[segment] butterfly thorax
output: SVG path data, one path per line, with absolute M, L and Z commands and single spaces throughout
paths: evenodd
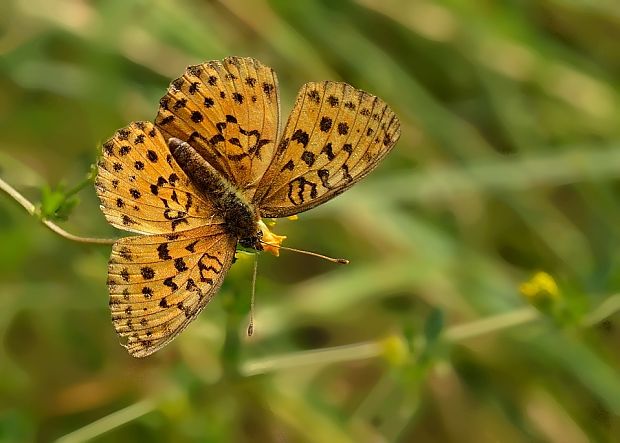
M 192 182 L 215 206 L 218 212 L 222 214 L 225 227 L 230 235 L 242 241 L 245 246 L 261 250 L 259 241 L 260 231 L 258 223 L 260 218 L 253 205 L 247 202 L 237 189 L 205 160 L 198 152 L 187 143 L 175 138 L 168 139 L 168 145 L 173 156 L 179 165 L 188 176 Z

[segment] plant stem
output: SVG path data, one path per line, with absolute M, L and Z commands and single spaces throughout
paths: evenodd
M 157 402 L 152 398 L 148 398 L 103 417 L 56 440 L 56 443 L 74 443 L 83 442 L 94 438 L 102 434 L 132 421 L 155 410 L 157 406 Z
M 42 223 L 55 233 L 69 240 L 82 243 L 93 244 L 113 244 L 116 239 L 107 239 L 83 237 L 72 234 L 66 231 L 51 221 L 43 219 Z M 5 180 L 0 179 L 0 190 L 4 191 L 7 195 L 16 201 L 31 215 L 36 215 L 36 208 L 34 204 L 27 199 L 14 188 L 4 181 Z M 76 192 L 84 187 L 84 182 L 78 185 L 79 187 L 74 188 L 71 192 Z
M 268 372 L 278 369 L 288 369 L 303 366 L 307 366 L 319 363 L 332 363 L 344 361 L 360 360 L 377 357 L 382 354 L 384 349 L 380 341 L 371 341 L 348 345 L 338 346 L 324 349 L 304 351 L 261 359 L 256 359 L 245 362 L 241 370 L 242 374 L 246 376 L 250 376 Z
M 246 361 L 242 366 L 240 371 L 245 377 L 283 369 L 314 365 L 324 365 L 337 362 L 361 360 L 380 356 L 386 353 L 385 340 L 373 341 L 309 351 L 303 351 L 284 355 L 261 358 Z M 454 343 L 533 322 L 543 317 L 537 310 L 528 306 L 513 311 L 492 316 L 446 329 L 443 336 L 448 342 Z M 585 316 L 582 325 L 588 327 L 604 320 L 620 310 L 620 294 L 614 294 Z
M 93 182 L 96 175 L 96 169 L 94 169 L 94 165 L 91 165 L 91 169 L 83 180 L 76 185 L 65 193 L 65 200 L 72 196 L 76 194 L 84 188 Z
M 523 308 L 518 309 L 505 313 L 499 314 L 449 328 L 444 332 L 444 338 L 451 342 L 458 342 L 493 332 L 525 324 L 535 320 L 541 317 L 540 313 L 534 308 L 528 306 Z

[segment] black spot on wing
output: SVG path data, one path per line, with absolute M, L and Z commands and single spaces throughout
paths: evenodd
M 188 252 L 194 253 L 195 251 L 195 247 L 199 240 L 197 240 L 187 245 L 185 248 Z
M 309 167 L 313 165 L 315 161 L 315 156 L 312 152 L 308 151 L 304 151 L 301 156 L 301 160 L 305 162 Z
M 317 174 L 321 181 L 323 186 L 326 188 L 331 189 L 331 187 L 328 182 L 329 176 L 329 170 L 325 169 L 321 169 L 317 171 Z
M 165 117 L 158 122 L 159 125 L 166 125 L 172 122 L 175 118 L 175 116 L 173 115 L 169 115 Z
M 188 270 L 188 268 L 183 258 L 176 258 L 174 262 L 175 268 L 178 270 L 176 271 L 182 272 Z
M 158 245 L 157 249 L 158 253 L 158 257 L 162 260 L 167 260 L 172 259 L 172 258 L 169 253 L 168 245 L 167 243 L 163 243 L 159 245 Z
M 128 138 L 130 134 L 130 130 L 126 128 L 124 128 L 117 131 L 117 138 L 120 140 L 128 140 Z
M 112 155 L 113 153 L 113 149 L 114 145 L 113 141 L 110 140 L 106 142 L 103 145 L 104 154 L 108 155 Z
M 174 110 L 178 110 L 183 108 L 185 107 L 187 103 L 187 99 L 183 98 L 177 100 L 173 107 Z
M 172 81 L 171 85 L 176 89 L 179 90 L 181 90 L 184 83 L 184 78 L 182 77 L 180 77 Z
M 306 148 L 308 144 L 309 140 L 309 136 L 308 133 L 300 129 L 297 129 L 294 133 L 291 138 L 291 141 L 296 141 L 301 144 L 302 144 L 304 148 Z
M 153 294 L 153 292 L 152 288 L 146 286 L 142 288 L 142 291 L 141 291 L 144 296 L 144 298 L 148 299 L 152 298 Z
M 193 95 L 198 91 L 199 87 L 199 82 L 192 82 L 189 88 L 188 87 L 188 92 L 192 95 Z
M 198 123 L 202 122 L 204 118 L 202 114 L 198 111 L 193 111 L 190 118 L 194 123 Z
M 153 279 L 155 275 L 155 271 L 151 268 L 146 266 L 141 268 L 141 274 L 144 279 Z
M 292 171 L 294 168 L 294 162 L 291 160 L 290 160 L 281 168 L 281 172 L 284 172 L 282 171 L 287 170 Z
M 167 277 L 163 282 L 164 285 L 171 288 L 173 290 L 171 291 L 176 291 L 178 289 L 178 285 L 173 281 L 173 277 Z
M 327 132 L 331 129 L 332 125 L 332 119 L 324 116 L 321 120 L 319 126 L 321 131 L 323 132 Z
M 319 104 L 320 102 L 320 95 L 318 91 L 316 90 L 310 90 L 307 95 L 310 100 L 316 104 Z
M 269 83 L 264 82 L 262 86 L 263 86 L 263 90 L 265 94 L 269 97 L 270 97 L 274 89 L 274 85 Z
M 321 153 L 325 153 L 326 154 L 329 161 L 333 160 L 335 157 L 335 155 L 333 151 L 333 147 L 331 142 L 329 142 L 322 148 Z

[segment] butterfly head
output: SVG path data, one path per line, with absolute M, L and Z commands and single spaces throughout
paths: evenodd
M 239 244 L 244 247 L 254 249 L 258 251 L 266 251 L 271 253 L 276 256 L 279 256 L 280 246 L 287 236 L 281 236 L 273 233 L 262 220 L 259 220 L 257 224 L 259 229 L 255 236 L 243 238 L 239 239 Z

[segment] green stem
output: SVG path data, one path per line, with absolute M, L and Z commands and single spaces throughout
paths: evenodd
M 157 402 L 152 398 L 148 398 L 103 417 L 56 440 L 56 443 L 76 443 L 90 440 L 111 430 L 130 422 L 155 410 L 157 406 Z
M 65 199 L 68 199 L 86 187 L 93 183 L 96 176 L 96 170 L 92 164 L 91 169 L 84 179 L 72 188 L 68 190 L 65 194 Z
M 385 355 L 387 339 L 372 341 L 317 350 L 306 351 L 249 360 L 242 365 L 240 371 L 243 375 L 248 376 L 271 372 L 277 370 L 313 365 L 324 365 L 337 362 L 354 361 L 378 357 Z M 524 307 L 513 311 L 492 316 L 446 329 L 443 335 L 448 342 L 455 343 L 499 331 L 530 323 L 543 317 L 537 310 L 531 307 Z M 585 317 L 582 325 L 588 327 L 604 320 L 620 310 L 620 294 L 613 294 Z M 401 337 L 390 337 L 397 340 Z
M 241 324 L 245 317 L 245 313 L 248 307 L 239 305 L 246 299 L 235 295 L 240 292 L 234 291 L 234 293 L 225 294 L 227 295 L 224 305 L 226 312 L 225 340 L 221 353 L 221 358 L 224 369 L 224 374 L 234 378 L 239 376 L 241 348 L 241 341 L 239 336 L 239 332 L 241 328 Z
M 43 219 L 42 223 L 52 231 L 66 239 L 77 242 L 91 244 L 112 244 L 117 240 L 113 239 L 107 239 L 83 237 L 72 234 L 68 232 L 49 220 Z M 19 203 L 30 215 L 35 216 L 36 214 L 36 208 L 34 204 L 27 199 L 14 188 L 4 181 L 5 180 L 0 179 L 0 190 L 4 191 L 9 196 Z M 78 186 L 80 189 L 85 186 L 84 181 L 74 188 L 75 192 L 79 191 Z

